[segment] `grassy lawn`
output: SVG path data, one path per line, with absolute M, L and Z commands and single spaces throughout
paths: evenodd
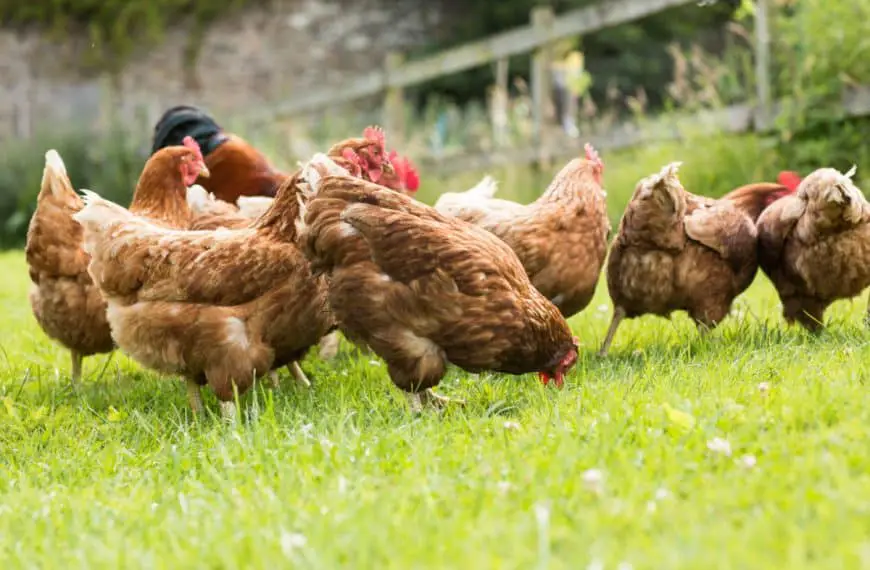
M 68 387 L 68 355 L 46 339 L 33 321 L 26 298 L 27 278 L 22 253 L 2 254 L 0 386 L 0 568 L 204 568 L 241 567 L 381 568 L 870 568 L 870 396 L 865 386 L 870 352 L 862 323 L 864 300 L 837 304 L 828 331 L 815 338 L 781 324 L 772 286 L 760 276 L 727 323 L 703 342 L 687 318 L 630 320 L 618 334 L 611 358 L 601 361 L 592 353 L 605 331 L 610 309 L 603 286 L 590 308 L 571 322 L 586 347 L 562 391 L 541 387 L 533 376 L 473 378 L 453 370 L 443 384 L 442 392 L 467 398 L 468 407 L 411 417 L 380 364 L 345 347 L 337 363 L 326 365 L 312 356 L 303 365 L 317 384 L 311 392 L 296 388 L 289 379 L 279 390 L 257 389 L 243 400 L 248 419 L 238 427 L 223 426 L 214 416 L 196 423 L 188 410 L 182 383 L 147 372 L 118 353 L 107 366 L 103 355 L 86 361 L 87 379 L 76 393 Z
M 564 390 L 542 387 L 534 377 L 471 376 L 452 370 L 439 390 L 466 399 L 467 407 L 413 417 L 380 363 L 345 346 L 336 362 L 325 364 L 312 355 L 303 365 L 316 384 L 309 392 L 294 386 L 287 375 L 281 389 L 258 388 L 244 398 L 245 421 L 233 428 L 216 420 L 217 402 L 205 391 L 212 417 L 193 421 L 181 381 L 147 372 L 121 354 L 87 359 L 83 385 L 74 392 L 68 383 L 68 353 L 50 342 L 34 323 L 27 300 L 28 278 L 21 252 L 0 253 L 0 401 L 0 568 L 397 568 L 603 568 L 870 568 L 870 395 L 863 384 L 870 375 L 870 348 L 862 321 L 866 301 L 840 302 L 828 313 L 829 328 L 817 337 L 784 326 L 773 287 L 762 276 L 736 303 L 731 318 L 704 341 L 684 315 L 670 321 L 650 317 L 622 324 L 608 360 L 593 356 L 607 328 L 611 309 L 603 283 L 593 304 L 571 322 L 585 346 Z M 709 140 L 694 146 L 665 145 L 604 157 L 612 218 L 616 221 L 636 181 L 677 157 L 686 159 L 682 179 L 689 190 L 716 196 L 750 180 L 771 179 L 782 166 L 756 138 Z M 508 197 L 526 200 L 539 193 L 553 172 L 494 172 Z M 428 202 L 440 191 L 467 188 L 480 177 L 471 173 L 451 180 L 429 180 L 419 195 Z

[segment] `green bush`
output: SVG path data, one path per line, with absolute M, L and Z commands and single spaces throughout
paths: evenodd
M 0 158 L 0 246 L 7 248 L 19 246 L 23 243 L 29 221 L 34 209 L 44 167 L 44 155 L 47 150 L 54 149 L 62 156 L 74 188 L 91 189 L 108 198 L 123 204 L 129 203 L 133 188 L 147 156 L 142 143 L 147 140 L 120 129 L 115 129 L 102 137 L 85 131 L 71 131 L 39 134 L 25 144 L 8 149 Z

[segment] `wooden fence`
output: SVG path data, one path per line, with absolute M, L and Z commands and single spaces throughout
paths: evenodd
M 584 134 L 583 142 L 567 137 L 560 129 L 548 128 L 546 111 L 550 101 L 551 48 L 554 42 L 564 38 L 581 35 L 632 22 L 698 0 L 602 0 L 596 5 L 567 12 L 558 16 L 548 7 L 534 8 L 529 24 L 423 58 L 408 61 L 399 53 L 388 53 L 382 69 L 352 78 L 343 85 L 308 92 L 249 119 L 253 123 L 286 119 L 313 112 L 329 110 L 366 97 L 381 96 L 383 101 L 383 123 L 395 147 L 401 148 L 404 132 L 404 88 L 484 65 L 495 63 L 494 101 L 503 115 L 507 113 L 508 61 L 511 56 L 531 53 L 532 138 L 526 146 L 518 148 L 498 148 L 494 151 L 475 155 L 464 152 L 448 155 L 417 157 L 420 163 L 435 174 L 484 169 L 502 164 L 547 163 L 551 160 L 577 154 L 581 144 L 587 140 L 604 149 L 622 148 L 657 140 L 679 138 L 686 126 L 733 133 L 769 129 L 784 105 L 771 100 L 769 0 L 755 0 L 754 72 L 756 88 L 755 101 L 693 115 L 678 115 L 651 121 L 625 123 L 604 133 Z M 844 95 L 844 110 L 848 115 L 870 115 L 870 89 L 858 88 Z M 496 131 L 494 140 L 501 139 Z

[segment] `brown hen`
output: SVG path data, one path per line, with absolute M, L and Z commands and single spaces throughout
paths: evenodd
M 601 185 L 603 164 L 591 145 L 586 145 L 585 157 L 572 160 L 559 172 L 541 197 L 529 205 L 493 198 L 495 187 L 485 181 L 463 194 L 444 193 L 435 204 L 436 209 L 474 224 L 498 236 L 516 253 L 535 287 L 560 309 L 566 318 L 584 309 L 593 296 L 607 252 L 607 242 L 611 228 L 606 209 L 605 193 Z
M 366 344 L 386 361 L 392 382 L 410 395 L 413 407 L 422 405 L 420 392 L 429 404 L 444 400 L 428 390 L 439 383 L 449 362 L 471 372 L 490 370 L 514 374 L 539 371 L 545 383 L 552 376 L 558 385 L 577 358 L 577 344 L 559 310 L 533 287 L 512 249 L 492 234 L 381 186 L 352 178 L 325 155 L 317 155 L 302 172 L 314 195 L 307 207 L 299 238 L 314 270 L 329 274 L 329 300 L 339 326 L 349 339 Z
M 83 239 L 82 228 L 72 217 L 84 206 L 67 175 L 65 166 L 57 151 L 51 150 L 46 153 L 46 163 L 36 209 L 29 225 L 25 252 L 32 284 L 30 299 L 35 318 L 47 335 L 70 349 L 72 364 L 71 380 L 75 384 L 81 378 L 82 357 L 112 351 L 114 346 L 106 316 L 106 305 L 87 271 L 89 258 L 82 247 Z M 202 173 L 208 175 L 198 149 L 192 141 L 187 141 L 187 146 L 167 148 L 156 154 L 146 163 L 135 190 L 131 210 L 165 225 L 183 227 L 189 222 L 190 214 L 185 197 L 186 187 Z
M 781 192 L 782 188 L 757 187 L 753 190 L 745 187 L 718 200 L 692 195 L 683 188 L 677 174 L 679 163 L 671 163 L 658 174 L 640 181 L 625 211 L 610 253 L 607 270 L 607 282 L 614 309 L 613 319 L 599 354 L 606 355 L 621 320 L 649 314 L 667 316 L 674 311 L 685 309 L 700 327 L 714 327 L 728 314 L 733 299 L 749 286 L 757 270 L 756 231 L 751 215 L 757 215 L 755 209 L 773 192 Z
M 824 312 L 833 301 L 858 296 L 870 283 L 870 206 L 861 191 L 853 182 L 854 168 L 845 174 L 831 168 L 823 168 L 813 172 L 800 183 L 797 193 L 775 203 L 763 212 L 758 221 L 759 261 L 761 267 L 775 285 L 783 306 L 783 314 L 788 323 L 796 321 L 812 332 L 823 326 Z

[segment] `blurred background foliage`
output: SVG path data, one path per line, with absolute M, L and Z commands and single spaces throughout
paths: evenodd
M 770 132 L 732 137 L 684 131 L 680 140 L 617 152 L 603 151 L 611 215 L 616 222 L 637 180 L 675 159 L 684 161 L 683 180 L 690 191 L 717 196 L 750 181 L 773 179 L 780 169 L 793 169 L 805 173 L 824 164 L 846 169 L 855 162 L 860 166 L 870 162 L 870 148 L 866 135 L 870 118 L 845 118 L 841 101 L 844 88 L 870 84 L 870 37 L 866 33 L 870 3 L 850 0 L 771 0 L 774 97 L 785 100 L 784 112 Z M 628 117 L 643 122 L 647 117 L 664 113 L 712 109 L 754 97 L 752 2 L 741 0 L 680 7 L 641 21 L 559 44 L 561 56 L 579 49 L 587 72 L 578 118 L 581 133 L 602 130 Z M 21 245 L 38 190 L 47 148 L 56 148 L 64 159 L 75 187 L 92 189 L 126 205 L 147 154 L 152 126 L 144 121 L 119 122 L 108 132 L 97 133 L 76 125 L 57 126 L 0 152 L 0 247 Z M 216 18 L 262 0 L 32 0 L 28 4 L 0 0 L 0 21 L 6 25 L 47 27 L 62 35 L 84 27 L 102 49 L 93 66 L 119 68 L 144 42 L 157 41 L 173 21 L 189 21 L 202 31 Z M 491 120 L 486 98 L 493 79 L 493 70 L 487 67 L 435 81 L 408 92 L 407 138 L 401 150 L 413 157 L 450 150 L 485 151 L 493 148 Z M 312 127 L 249 128 L 242 117 L 218 117 L 221 123 L 249 139 L 279 165 L 289 169 L 300 158 L 330 142 L 353 135 L 380 118 L 377 109 L 353 108 L 311 117 Z M 455 17 L 435 32 L 430 43 L 408 57 L 415 57 L 527 23 L 535 0 L 441 0 Z M 508 116 L 509 143 L 521 144 L 529 139 L 528 56 L 511 60 L 512 89 Z M 560 165 L 541 172 L 525 166 L 495 169 L 504 196 L 528 202 L 540 193 Z M 440 192 L 461 190 L 474 184 L 484 173 L 470 172 L 446 178 L 424 170 L 420 199 L 431 202 Z M 592 4 L 597 0 L 555 0 L 550 3 L 558 12 Z M 196 57 L 196 36 L 192 35 L 191 59 Z

